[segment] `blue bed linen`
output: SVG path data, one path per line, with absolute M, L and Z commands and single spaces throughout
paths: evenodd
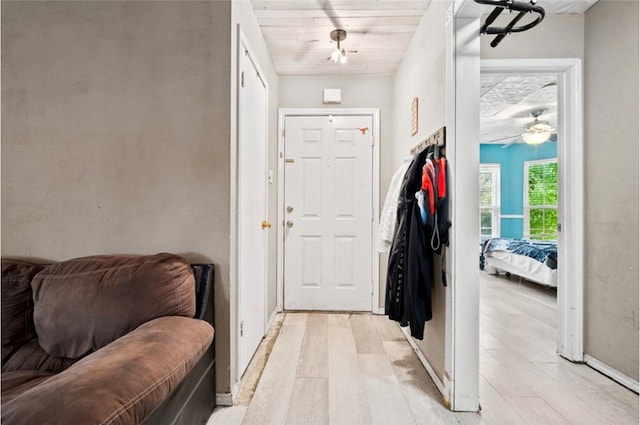
M 541 241 L 532 241 L 521 239 L 493 238 L 487 240 L 484 245 L 483 254 L 494 251 L 498 251 L 509 252 L 530 257 L 546 265 L 552 269 L 557 269 L 557 242 Z

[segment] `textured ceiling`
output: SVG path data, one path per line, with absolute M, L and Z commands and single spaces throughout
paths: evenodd
M 502 143 L 507 144 L 521 142 L 521 135 L 526 124 L 534 120 L 532 112 L 543 109 L 543 113 L 538 119 L 549 121 L 553 127 L 557 129 L 557 79 L 556 75 L 543 76 L 481 75 L 480 123 L 480 143 Z

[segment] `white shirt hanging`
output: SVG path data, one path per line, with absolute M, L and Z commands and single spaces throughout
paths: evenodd
M 380 222 L 378 230 L 377 249 L 378 252 L 389 252 L 393 238 L 397 219 L 397 210 L 400 191 L 404 177 L 413 159 L 413 156 L 404 160 L 400 167 L 393 176 L 389 187 L 387 193 L 380 218 Z

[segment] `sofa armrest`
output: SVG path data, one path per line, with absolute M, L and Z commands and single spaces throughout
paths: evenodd
M 24 393 L 2 406 L 2 421 L 3 425 L 64 424 L 85 425 L 138 424 L 150 415 L 172 391 L 195 364 L 211 344 L 214 331 L 210 324 L 201 320 L 175 316 L 167 316 L 150 321 L 81 360 L 66 370 Z

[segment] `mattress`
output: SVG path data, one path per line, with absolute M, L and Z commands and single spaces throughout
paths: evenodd
M 557 244 L 548 242 L 535 242 L 518 239 L 493 238 L 485 242 L 483 250 L 484 260 L 484 268 L 487 273 L 494 274 L 505 272 L 520 276 L 534 282 L 553 287 L 557 287 Z

